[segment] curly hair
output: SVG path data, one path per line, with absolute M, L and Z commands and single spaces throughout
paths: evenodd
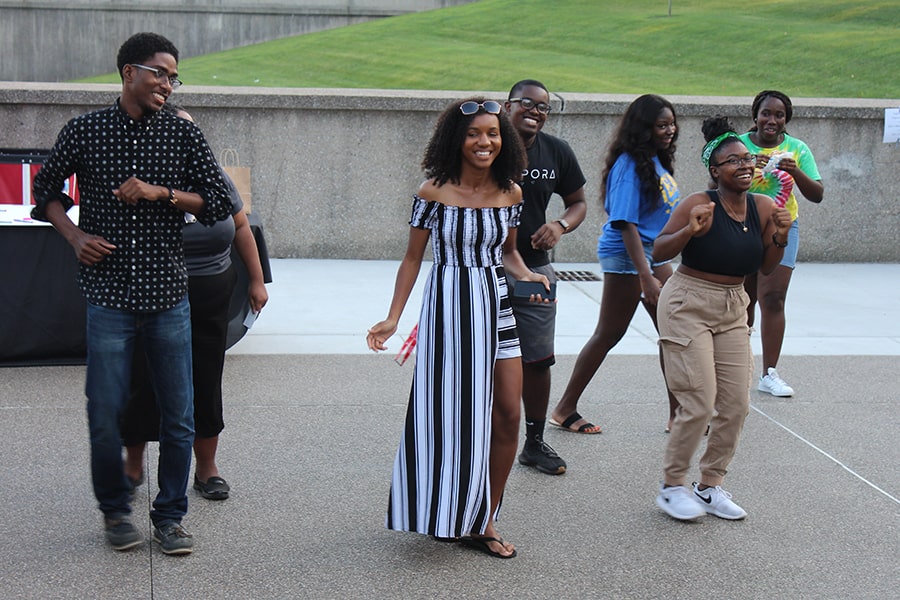
M 172 55 L 177 63 L 179 59 L 179 52 L 171 41 L 159 34 L 147 32 L 135 34 L 123 43 L 117 54 L 117 68 L 121 78 L 123 78 L 123 67 L 128 64 L 139 64 L 158 53 L 166 53 Z
M 767 98 L 774 98 L 782 102 L 785 108 L 785 124 L 789 123 L 792 119 L 793 111 L 792 102 L 786 94 L 776 90 L 763 90 L 754 99 L 751 106 L 751 114 L 754 124 L 748 131 L 758 131 L 755 122 L 762 104 Z
M 470 124 L 481 111 L 471 115 L 464 115 L 459 108 L 464 102 L 473 101 L 480 104 L 486 100 L 481 97 L 474 97 L 455 101 L 445 108 L 437 120 L 433 134 L 427 145 L 421 165 L 429 179 L 433 179 L 439 187 L 448 182 L 458 184 L 461 173 L 462 162 L 461 151 Z M 502 190 L 507 191 L 511 189 L 514 182 L 519 181 L 527 165 L 527 156 L 521 138 L 509 120 L 508 116 L 502 111 L 495 116 L 498 118 L 502 144 L 501 149 L 492 164 L 490 169 L 493 179 Z
M 725 116 L 717 115 L 703 120 L 701 128 L 704 138 L 707 143 L 726 133 L 732 133 L 736 136 L 724 140 L 713 151 L 710 157 L 710 165 L 714 159 L 721 155 L 725 148 L 735 143 L 742 143 L 729 119 Z M 717 182 L 717 178 L 710 172 L 710 176 L 714 182 Z
M 674 167 L 676 144 L 678 133 L 677 127 L 672 142 L 668 148 L 662 149 L 657 147 L 653 137 L 655 124 L 662 110 L 668 108 L 677 122 L 677 116 L 673 105 L 663 97 L 653 94 L 647 94 L 639 97 L 630 104 L 621 120 L 607 154 L 601 181 L 601 202 L 605 199 L 609 174 L 620 155 L 627 153 L 634 161 L 640 185 L 642 207 L 658 205 L 661 201 L 660 182 L 653 159 L 655 155 L 667 171 L 674 175 Z

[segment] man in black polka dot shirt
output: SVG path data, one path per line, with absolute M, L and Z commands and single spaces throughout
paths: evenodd
M 127 40 L 118 51 L 117 65 L 123 83 L 121 95 L 113 106 L 72 119 L 62 130 L 49 157 L 34 180 L 34 219 L 49 221 L 72 246 L 80 263 L 79 285 L 88 302 L 86 395 L 91 447 L 91 467 L 94 492 L 104 516 L 107 541 L 118 551 L 141 545 L 145 538 L 129 520 L 131 483 L 123 471 L 119 420 L 128 398 L 134 338 L 142 336 L 161 410 L 159 476 L 160 489 L 150 515 L 154 525 L 153 537 L 166 554 L 187 554 L 193 550 L 193 538 L 180 524 L 188 508 L 186 495 L 194 434 L 190 328 L 186 270 L 181 235 L 186 212 L 207 225 L 226 218 L 232 213 L 228 191 L 206 139 L 194 124 L 161 109 L 180 82 L 177 77 L 178 51 L 168 39 L 153 33 L 138 33 Z M 80 194 L 79 222 L 77 226 L 66 215 L 74 200 L 62 191 L 65 180 L 75 173 Z

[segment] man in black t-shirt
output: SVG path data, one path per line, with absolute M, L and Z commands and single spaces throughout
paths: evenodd
M 563 235 L 577 228 L 584 220 L 586 209 L 584 189 L 585 179 L 573 151 L 566 142 L 541 131 L 550 111 L 550 94 L 543 84 L 534 80 L 523 80 L 515 84 L 510 91 L 505 107 L 527 150 L 528 166 L 520 183 L 523 193 L 523 210 L 518 231 L 518 249 L 530 270 L 545 274 L 552 284 L 557 280 L 548 255 Z M 526 442 L 518 459 L 521 464 L 533 467 L 544 473 L 555 475 L 565 473 L 566 463 L 543 439 L 551 382 L 550 368 L 555 362 L 554 347 L 556 304 L 531 303 L 510 293 L 522 351 L 523 369 L 523 398 L 526 422 Z M 546 213 L 550 198 L 555 193 L 562 197 L 566 210 L 561 217 L 547 223 Z M 508 277 L 509 289 L 514 291 L 515 281 Z M 576 429 L 581 425 L 573 421 Z

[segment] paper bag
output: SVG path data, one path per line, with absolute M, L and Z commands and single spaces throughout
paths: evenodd
M 252 199 L 251 188 L 251 171 L 250 167 L 239 166 L 240 162 L 238 152 L 233 149 L 225 149 L 221 154 L 219 163 L 222 169 L 232 180 L 244 204 L 244 211 L 249 214 L 251 211 L 251 203 Z

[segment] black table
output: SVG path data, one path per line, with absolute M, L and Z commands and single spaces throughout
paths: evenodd
M 24 226 L 2 225 L 0 229 L 0 255 L 3 261 L 3 275 L 0 287 L 0 365 L 78 364 L 85 362 L 86 303 L 76 283 L 77 263 L 72 248 L 52 226 Z
M 0 294 L 0 366 L 84 364 L 86 357 L 85 331 L 86 327 L 86 303 L 76 283 L 77 261 L 70 245 L 50 225 L 0 225 L 0 254 L 3 274 Z M 238 272 L 238 282 L 231 300 L 229 314 L 228 347 L 234 345 L 246 332 L 243 322 L 249 309 L 247 271 L 237 251 L 233 247 L 231 256 Z M 262 226 L 258 217 L 251 213 L 248 217 L 260 256 L 266 284 L 272 281 L 270 265 Z

